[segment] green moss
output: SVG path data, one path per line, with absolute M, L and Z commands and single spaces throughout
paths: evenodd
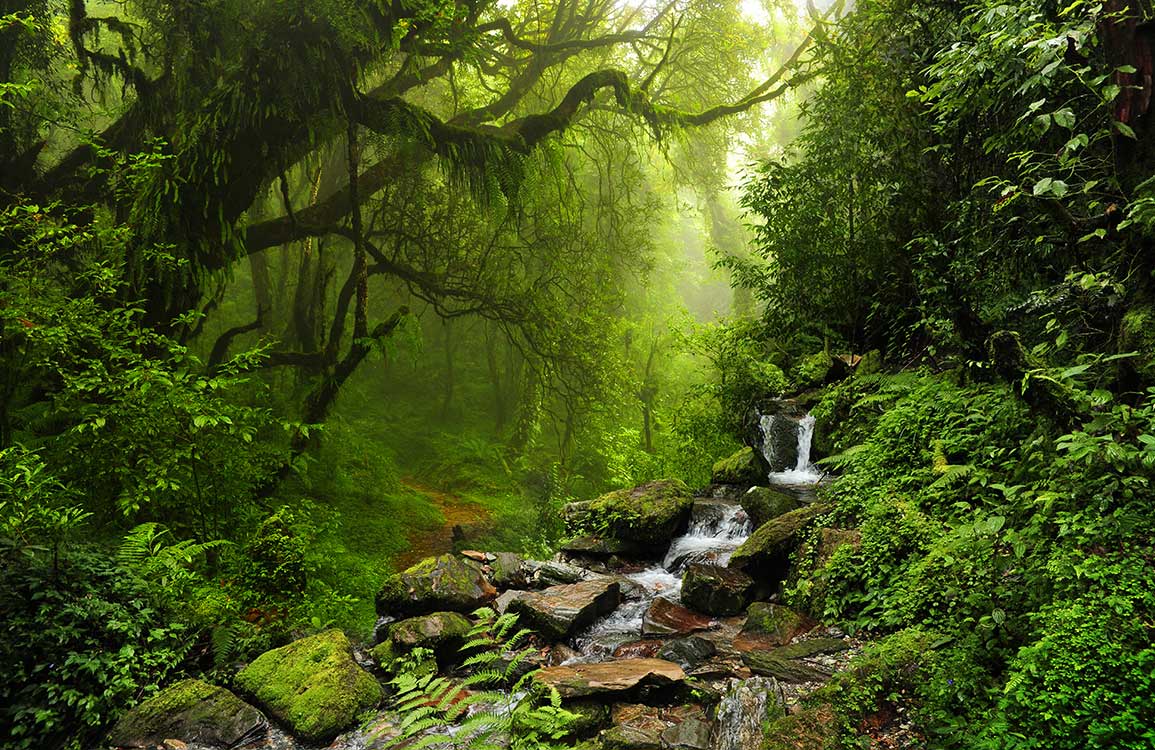
M 766 602 L 754 602 L 747 608 L 747 619 L 743 627 L 744 631 L 755 632 L 775 636 L 779 643 L 785 643 L 795 636 L 806 630 L 808 626 L 814 623 L 804 615 L 787 607 Z
M 355 723 L 358 714 L 377 705 L 383 695 L 378 682 L 353 661 L 349 641 L 340 630 L 331 630 L 265 653 L 255 660 L 237 675 L 237 684 L 286 725 L 294 735 L 311 742 L 325 742 Z
M 576 534 L 591 534 L 646 544 L 659 544 L 668 542 L 688 516 L 693 500 L 689 489 L 681 480 L 669 479 L 652 482 L 630 489 L 625 489 L 605 494 L 590 502 L 571 504 L 566 517 L 570 532 Z
M 818 352 L 802 359 L 796 368 L 794 374 L 795 386 L 800 389 L 808 388 L 820 385 L 826 380 L 834 363 L 832 358 L 827 352 Z
M 734 454 L 715 463 L 712 469 L 712 481 L 721 484 L 752 484 L 765 479 L 766 472 L 751 447 L 746 446 Z
M 773 519 L 759 527 L 731 556 L 730 567 L 739 567 L 777 562 L 782 558 L 789 555 L 798 534 L 807 524 L 820 515 L 828 511 L 830 507 L 823 505 L 810 505 L 795 510 Z
M 188 679 L 172 685 L 133 709 L 119 720 L 109 735 L 109 743 L 118 746 L 137 746 L 157 744 L 169 737 L 176 736 L 210 745 L 229 746 L 264 729 L 267 722 L 257 710 L 243 702 L 227 690 L 196 679 Z
M 799 501 L 794 496 L 780 490 L 767 487 L 753 487 L 740 498 L 740 504 L 754 526 L 758 527 L 775 518 L 797 509 L 800 505 Z

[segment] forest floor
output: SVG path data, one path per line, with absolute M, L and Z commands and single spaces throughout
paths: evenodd
M 425 485 L 411 478 L 402 478 L 401 483 L 410 490 L 426 497 L 442 517 L 441 525 L 412 527 L 407 533 L 408 548 L 392 560 L 397 570 L 403 570 L 427 557 L 453 552 L 454 537 L 474 537 L 489 530 L 493 523 L 493 511 L 474 500 Z M 455 534 L 455 527 L 461 530 Z

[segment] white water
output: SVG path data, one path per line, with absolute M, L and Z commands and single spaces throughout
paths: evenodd
M 660 596 L 679 604 L 682 583 L 680 569 L 687 562 L 708 559 L 715 564 L 725 565 L 733 552 L 751 533 L 750 522 L 738 504 L 715 502 L 700 502 L 695 504 L 689 527 L 685 535 L 673 540 L 663 563 L 623 577 L 638 585 L 637 598 L 623 603 L 614 612 L 598 621 L 574 640 L 573 646 L 581 655 L 568 662 L 609 660 L 618 645 L 641 638 L 644 615 L 656 598 Z
M 755 676 L 744 680 L 731 679 L 718 705 L 713 745 L 714 750 L 759 750 L 763 741 L 763 722 L 767 717 L 767 708 L 772 700 L 776 708 L 782 705 L 783 700 L 781 688 L 773 678 Z
M 811 414 L 807 415 L 797 422 L 797 458 L 794 468 L 769 473 L 768 478 L 771 483 L 793 486 L 810 486 L 818 483 L 825 475 L 811 461 L 811 450 L 816 419 Z M 779 415 L 763 415 L 759 420 L 764 439 L 763 453 L 770 465 L 774 465 L 774 453 L 772 435 L 772 426 L 776 420 L 790 418 Z
M 693 517 L 686 534 L 672 542 L 662 564 L 664 569 L 673 571 L 683 568 L 687 563 L 705 561 L 724 566 L 728 563 L 731 555 L 750 534 L 752 529 L 745 511 L 739 505 L 717 504 L 718 513 L 704 512 Z

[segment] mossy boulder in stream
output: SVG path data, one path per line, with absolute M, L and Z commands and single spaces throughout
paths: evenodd
M 399 621 L 390 625 L 381 644 L 373 649 L 372 654 L 383 669 L 388 669 L 391 661 L 418 648 L 424 648 L 433 651 L 440 663 L 447 664 L 455 658 L 472 626 L 470 620 L 458 612 L 436 612 Z
M 489 581 L 482 566 L 477 562 L 451 554 L 426 558 L 403 572 L 387 578 L 378 593 L 376 602 L 378 614 L 405 618 L 440 611 L 471 612 L 496 597 L 496 589 Z
M 740 499 L 740 503 L 749 518 L 752 525 L 756 528 L 775 518 L 797 509 L 801 504 L 795 495 L 779 489 L 761 486 L 753 486 Z
M 724 616 L 736 615 L 742 612 L 749 602 L 749 594 L 754 584 L 753 580 L 741 571 L 709 564 L 691 563 L 686 568 L 682 581 L 681 600 L 691 609 L 713 615 Z
M 765 479 L 769 470 L 763 458 L 750 447 L 746 446 L 734 454 L 715 463 L 712 469 L 712 481 L 717 484 L 754 484 Z
M 814 519 L 830 510 L 828 505 L 815 504 L 800 508 L 773 519 L 760 526 L 731 556 L 729 567 L 740 569 L 763 582 L 777 583 L 787 579 L 789 571 L 789 557 L 798 544 L 800 531 Z
M 330 630 L 264 653 L 241 671 L 236 678 L 237 685 L 286 726 L 293 735 L 308 742 L 325 743 L 355 723 L 359 714 L 377 705 L 382 697 L 382 689 L 373 677 L 353 661 L 350 642 L 340 630 Z
M 207 747 L 228 748 L 258 739 L 267 732 L 268 722 L 260 711 L 245 703 L 228 690 L 193 678 L 172 685 L 129 711 L 116 724 L 108 736 L 108 744 L 118 747 L 141 748 L 157 746 L 167 739 L 175 739 Z
M 678 479 L 654 481 L 631 489 L 625 489 L 605 494 L 594 500 L 567 504 L 562 512 L 567 529 L 573 535 L 589 534 L 631 542 L 650 547 L 666 546 L 687 521 L 693 501 L 692 494 L 686 485 Z

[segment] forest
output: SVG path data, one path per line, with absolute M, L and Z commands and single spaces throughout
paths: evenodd
M 538 750 L 1150 750 L 1155 747 L 1155 31 L 1155 6 L 1139 0 L 0 0 L 0 672 L 0 749 Z

